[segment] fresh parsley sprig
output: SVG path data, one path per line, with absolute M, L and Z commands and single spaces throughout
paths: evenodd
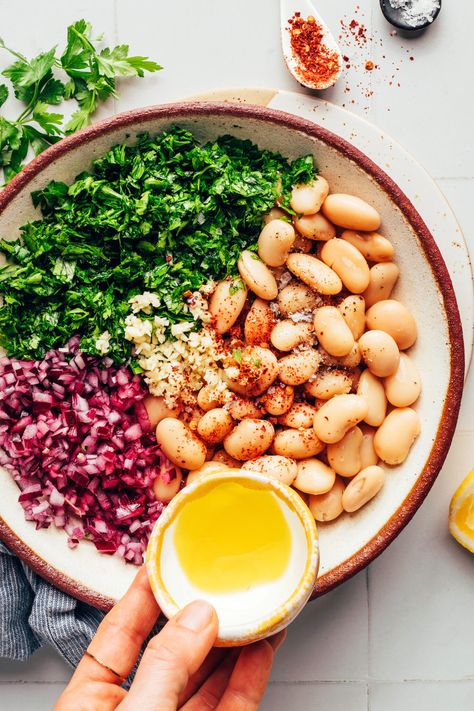
M 156 72 L 162 67 L 145 56 L 129 56 L 129 45 L 119 45 L 112 49 L 108 48 L 98 49 L 97 44 L 102 38 L 92 39 L 92 26 L 82 18 L 67 28 L 67 42 L 64 50 L 58 57 L 56 47 L 29 60 L 21 54 L 9 48 L 0 37 L 0 48 L 10 53 L 16 60 L 1 73 L 11 82 L 15 97 L 26 105 L 17 119 L 12 120 L 0 115 L 0 168 L 3 168 L 4 181 L 8 182 L 23 166 L 30 147 L 36 155 L 65 135 L 88 125 L 99 104 L 111 96 L 117 97 L 117 78 L 134 76 L 143 77 L 145 72 Z M 64 115 L 50 110 L 64 100 L 74 100 L 79 106 L 64 126 Z M 9 87 L 4 83 L 0 83 L 0 108 L 9 97 Z M 66 76 L 66 81 L 59 77 L 61 72 Z

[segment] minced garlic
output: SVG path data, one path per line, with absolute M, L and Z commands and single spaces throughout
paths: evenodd
M 134 297 L 130 301 L 133 312 L 125 320 L 125 337 L 134 344 L 134 352 L 152 394 L 163 397 L 169 406 L 179 403 L 192 406 L 196 405 L 196 394 L 204 385 L 208 385 L 219 401 L 224 402 L 229 399 L 231 395 L 222 377 L 222 364 L 225 354 L 218 336 L 213 329 L 205 325 L 198 331 L 192 330 L 195 324 L 191 322 L 181 322 L 171 325 L 167 319 L 149 314 L 154 305 L 153 295 L 145 293 Z M 188 308 L 194 317 L 205 324 L 210 320 L 206 299 L 200 292 L 194 292 L 188 299 Z M 151 317 L 143 319 L 136 315 L 141 310 Z M 167 332 L 173 336 L 168 338 Z
M 110 350 L 110 342 L 111 336 L 109 332 L 105 330 L 99 337 L 95 342 L 95 346 L 100 355 L 105 356 Z

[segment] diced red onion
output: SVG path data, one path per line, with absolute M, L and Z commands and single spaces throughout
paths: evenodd
M 10 471 L 20 489 L 19 499 L 27 520 L 34 521 L 38 529 L 52 525 L 65 529 L 71 549 L 86 537 L 104 554 L 115 554 L 132 564 L 141 564 L 150 531 L 166 505 L 154 498 L 152 486 L 154 479 L 161 473 L 168 481 L 176 477 L 176 470 L 156 444 L 143 402 L 146 390 L 140 378 L 125 367 L 114 366 L 110 359 L 93 358 L 79 352 L 80 339 L 76 336 L 63 348 L 49 352 L 38 363 L 0 357 L 0 464 Z

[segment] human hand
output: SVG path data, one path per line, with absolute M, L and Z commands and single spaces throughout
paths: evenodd
M 160 611 L 150 588 L 145 569 L 141 568 L 126 595 L 105 617 L 64 692 L 58 700 L 53 711 L 188 711 L 256 711 L 265 689 L 271 669 L 274 653 L 285 637 L 284 632 L 241 649 L 226 649 L 212 648 L 216 639 L 218 624 L 215 611 L 210 605 L 202 601 L 193 602 L 178 613 L 147 645 L 133 682 L 128 693 L 121 685 L 135 665 L 142 645 L 155 623 Z

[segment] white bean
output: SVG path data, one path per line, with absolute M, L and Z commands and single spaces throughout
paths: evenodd
M 278 418 L 279 424 L 292 428 L 299 429 L 306 429 L 312 427 L 315 413 L 316 413 L 316 409 L 312 406 L 303 402 L 299 402 L 293 404 L 290 410 Z
M 294 399 L 294 389 L 292 386 L 281 383 L 275 383 L 268 388 L 268 389 L 261 399 L 262 405 L 267 413 L 273 416 L 280 416 L 287 412 L 292 406 Z
M 379 213 L 365 201 L 355 196 L 344 194 L 332 194 L 327 197 L 322 206 L 322 212 L 330 221 L 336 225 L 347 229 L 359 231 L 374 231 L 378 229 L 381 223 L 381 219 Z
M 359 345 L 362 357 L 367 366 L 372 373 L 379 377 L 386 377 L 395 373 L 399 364 L 399 352 L 398 347 L 394 339 L 389 334 L 384 331 L 378 330 L 371 330 L 363 334 L 359 341 Z
M 304 237 L 311 240 L 326 241 L 336 236 L 336 227 L 320 213 L 318 213 L 301 217 L 294 220 L 294 225 L 297 231 Z
M 354 477 L 362 468 L 360 451 L 362 446 L 363 436 L 361 429 L 356 426 L 347 431 L 343 438 L 338 442 L 328 445 L 327 450 L 328 461 L 330 465 L 336 473 L 344 477 Z
M 152 429 L 155 429 L 158 423 L 163 419 L 167 417 L 177 417 L 178 413 L 167 405 L 163 397 L 159 397 L 151 395 L 147 395 L 143 401 Z
M 314 429 L 319 439 L 324 442 L 332 444 L 341 440 L 348 430 L 364 419 L 367 414 L 368 409 L 367 404 L 362 398 L 354 394 L 345 394 L 335 396 L 321 407 L 316 414 L 314 420 Z
M 288 269 L 306 284 L 319 293 L 326 295 L 334 295 L 338 293 L 342 290 L 342 282 L 336 272 L 329 267 L 323 262 L 312 255 L 297 253 L 293 253 L 288 256 L 287 265 Z
M 354 344 L 352 348 L 347 355 L 340 357 L 336 359 L 338 363 L 342 366 L 349 368 L 356 368 L 360 364 L 361 360 L 361 355 L 359 346 L 358 342 L 354 342 Z
M 291 354 L 282 358 L 278 363 L 279 369 L 279 377 L 282 382 L 288 385 L 296 386 L 304 383 L 311 378 L 317 370 L 320 362 L 320 357 L 315 349 L 309 348 Z
M 324 306 L 316 310 L 314 318 L 314 326 L 315 334 L 323 347 L 329 354 L 338 357 L 347 355 L 352 349 L 354 345 L 354 339 L 350 329 L 339 310 L 333 306 Z
M 288 213 L 278 207 L 274 207 L 267 213 L 263 216 L 263 221 L 265 225 L 270 223 L 271 221 L 279 219 L 286 218 Z
M 417 367 L 411 358 L 404 353 L 400 353 L 400 360 L 398 369 L 394 374 L 384 379 L 385 394 L 389 402 L 396 407 L 405 407 L 413 404 L 419 397 L 421 390 L 421 379 Z
M 303 284 L 298 284 L 294 283 L 288 285 L 282 289 L 278 296 L 277 302 L 281 313 L 285 318 L 295 313 L 314 310 L 317 306 L 321 304 L 321 298 L 310 288 Z
M 216 451 L 213 457 L 212 462 L 217 462 L 224 465 L 229 469 L 240 468 L 241 462 L 232 457 L 223 449 Z
M 199 406 L 202 410 L 207 411 L 211 410 L 217 407 L 222 404 L 222 395 L 217 392 L 215 388 L 209 385 L 204 385 L 199 391 L 196 398 Z
M 274 429 L 272 424 L 268 420 L 248 419 L 241 420 L 231 433 L 224 440 L 224 447 L 227 453 L 232 457 L 240 461 L 244 461 L 257 458 L 265 452 L 270 446 L 274 437 Z
M 341 238 L 351 243 L 364 256 L 366 260 L 374 262 L 386 262 L 391 260 L 394 255 L 394 250 L 393 246 L 389 240 L 376 232 L 370 232 L 366 233 L 347 230 L 342 232 Z
M 272 300 L 276 298 L 278 293 L 278 289 L 275 277 L 269 269 L 254 252 L 244 250 L 240 255 L 237 266 L 240 274 L 243 280 L 250 290 L 254 292 L 259 297 L 266 300 Z
M 365 330 L 365 302 L 363 297 L 359 295 L 349 295 L 341 301 L 337 307 L 351 331 L 354 339 L 358 340 Z
M 318 212 L 327 196 L 329 191 L 329 186 L 327 182 L 322 176 L 317 176 L 319 177 L 309 184 L 299 184 L 294 186 L 292 190 L 290 201 L 291 208 L 298 214 L 308 215 Z
M 258 243 L 258 254 L 265 264 L 271 267 L 277 267 L 285 264 L 289 252 L 295 240 L 295 231 L 292 225 L 288 222 L 280 219 L 277 219 L 270 222 L 264 227 L 259 236 Z
M 335 471 L 321 461 L 315 458 L 307 458 L 309 459 L 300 460 L 297 465 L 297 476 L 292 485 L 299 490 L 309 494 L 318 495 L 328 492 L 333 486 L 335 482 L 336 475 Z
M 347 355 L 340 357 L 331 356 L 320 344 L 317 349 L 321 356 L 321 363 L 325 365 L 342 366 L 345 368 L 355 368 L 361 363 L 361 356 L 359 346 L 357 342 L 354 342 L 354 345 Z
M 168 478 L 163 476 L 161 472 L 154 480 L 152 486 L 154 494 L 157 500 L 161 501 L 164 503 L 169 503 L 180 490 L 182 479 L 182 474 L 180 470 L 176 468 L 176 476 L 172 479 L 168 481 Z
M 227 368 L 224 374 L 224 376 L 229 388 L 240 395 L 253 396 L 261 395 L 278 377 L 279 365 L 275 355 L 268 349 L 257 346 L 248 346 L 241 352 L 240 357 L 239 367 L 236 366 L 235 373 L 233 368 Z
M 197 427 L 197 432 L 204 441 L 210 444 L 215 444 L 222 441 L 232 430 L 234 426 L 234 422 L 228 411 L 222 408 L 215 408 L 205 413 L 198 422 Z
M 342 504 L 345 511 L 350 512 L 355 512 L 363 506 L 375 496 L 379 492 L 383 485 L 385 476 L 384 470 L 379 466 L 374 465 L 361 470 L 349 483 L 343 493 L 342 498 Z
M 345 287 L 350 291 L 356 294 L 360 294 L 368 287 L 370 279 L 370 271 L 366 260 L 356 247 L 349 242 L 338 238 L 334 238 L 325 243 L 321 251 L 321 258 L 327 266 L 331 268 L 337 273 Z
M 370 278 L 369 285 L 363 293 L 364 300 L 367 308 L 380 301 L 389 298 L 399 276 L 399 269 L 397 265 L 391 262 L 375 264 L 370 270 Z
M 272 344 L 276 349 L 284 352 L 293 350 L 296 346 L 310 342 L 312 338 L 313 327 L 312 323 L 302 322 L 297 323 L 289 319 L 278 321 L 272 330 L 270 339 Z
M 418 414 L 411 408 L 406 407 L 392 410 L 378 429 L 374 438 L 374 447 L 377 454 L 382 460 L 388 464 L 393 465 L 401 464 L 407 457 L 411 447 L 420 432 L 420 420 Z
M 166 456 L 177 466 L 192 470 L 198 468 L 204 464 L 207 452 L 204 443 L 197 437 L 192 432 L 183 422 L 174 418 L 164 418 L 158 425 L 156 429 L 156 438 L 158 443 Z
M 361 423 L 360 428 L 363 434 L 363 438 L 360 450 L 361 466 L 361 470 L 369 466 L 377 464 L 379 460 L 374 448 L 374 443 L 373 445 L 376 430 L 368 426 Z
M 311 512 L 316 521 L 324 522 L 333 521 L 343 512 L 342 499 L 344 488 L 344 482 L 338 477 L 336 477 L 334 485 L 327 493 L 319 495 L 310 495 L 308 505 Z
M 244 325 L 244 332 L 245 342 L 249 345 L 257 345 L 270 342 L 270 335 L 275 323 L 275 317 L 267 301 L 257 298 L 253 303 L 247 314 Z
M 307 382 L 304 386 L 305 391 L 311 396 L 323 400 L 328 400 L 335 395 L 349 393 L 352 387 L 352 379 L 346 372 L 329 369 L 319 369 L 314 378 Z
M 289 486 L 293 483 L 297 473 L 297 466 L 295 461 L 287 457 L 276 455 L 267 455 L 251 460 L 244 463 L 241 468 L 244 470 L 254 471 L 265 474 L 270 477 L 275 479 Z
M 247 289 L 241 278 L 235 279 L 227 279 L 218 283 L 215 290 L 210 299 L 209 304 L 209 312 L 214 318 L 214 325 L 217 332 L 221 334 L 225 333 L 233 326 L 243 309 L 247 295 Z
M 364 420 L 368 424 L 376 427 L 380 426 L 385 418 L 387 405 L 387 400 L 383 384 L 376 376 L 367 369 L 360 376 L 357 390 L 357 394 L 365 400 L 368 406 L 368 412 Z
M 246 398 L 235 396 L 230 402 L 226 404 L 226 408 L 234 420 L 241 420 L 246 418 L 259 419 L 262 417 L 263 413 L 262 411 L 253 400 Z
M 398 301 L 393 299 L 387 299 L 378 302 L 369 308 L 366 314 L 366 324 L 368 329 L 376 329 L 384 331 L 390 334 L 397 344 L 400 350 L 405 350 L 413 345 L 417 337 L 417 328 L 415 319 L 408 309 Z
M 273 450 L 276 454 L 298 460 L 314 456 L 320 453 L 324 449 L 324 445 L 318 438 L 312 428 L 301 430 L 291 428 L 278 431 L 273 442 Z

